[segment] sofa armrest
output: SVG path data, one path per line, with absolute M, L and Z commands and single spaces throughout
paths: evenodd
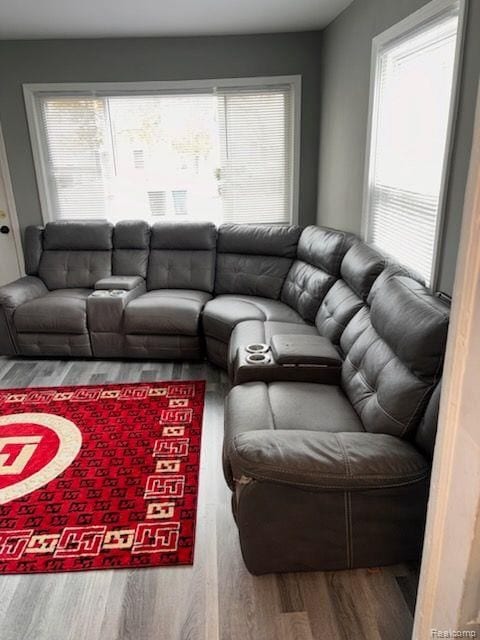
M 342 366 L 342 361 L 337 350 L 328 338 L 318 335 L 286 335 L 281 334 L 275 335 L 271 338 L 271 349 L 276 362 L 280 365 L 291 365 L 329 367 L 338 368 Z
M 302 430 L 292 431 L 257 430 L 237 434 L 229 444 L 226 454 L 232 468 L 234 481 L 241 484 L 249 483 L 249 479 L 307 487 L 312 489 L 350 491 L 401 486 L 425 480 L 430 473 L 430 464 L 413 445 L 394 436 L 381 434 L 344 432 L 340 433 L 315 432 Z
M 123 290 L 130 291 L 140 286 L 144 283 L 144 279 L 139 276 L 108 276 L 110 277 L 103 278 L 97 281 L 94 286 L 95 290 Z
M 26 302 L 42 296 L 49 292 L 42 280 L 34 276 L 26 276 L 0 288 L 0 355 L 15 355 L 19 353 L 16 335 L 16 331 L 13 324 L 13 315 L 16 309 L 21 305 Z
M 14 312 L 17 307 L 26 302 L 42 296 L 48 293 L 48 289 L 40 278 L 33 276 L 26 276 L 0 288 L 0 306 L 10 314 Z

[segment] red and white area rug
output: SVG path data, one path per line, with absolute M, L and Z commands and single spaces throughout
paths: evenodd
M 0 390 L 0 574 L 69 571 L 191 564 L 193 560 L 201 435 L 205 385 L 204 381 L 172 382 Z

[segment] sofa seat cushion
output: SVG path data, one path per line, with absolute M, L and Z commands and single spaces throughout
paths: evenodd
M 280 301 L 256 296 L 232 295 L 219 295 L 205 306 L 203 317 L 203 323 L 205 334 L 227 343 L 232 331 L 238 323 L 248 320 L 271 321 L 305 324 L 304 321 L 298 313 L 286 304 Z
M 244 431 L 268 429 L 315 431 L 335 433 L 342 432 L 365 432 L 361 421 L 343 392 L 339 386 L 300 382 L 253 382 L 234 387 L 229 393 L 227 401 L 225 432 L 226 441 Z
M 87 332 L 87 322 L 86 301 L 92 290 L 71 288 L 73 289 L 59 289 L 49 292 L 43 296 L 24 303 L 17 308 L 14 314 L 14 323 L 16 330 L 20 333 L 53 333 L 82 334 Z
M 230 337 L 228 357 L 228 364 L 229 370 L 232 365 L 239 348 L 254 343 L 263 343 L 270 344 L 273 336 L 278 335 L 318 335 L 318 331 L 314 326 L 304 323 L 298 323 L 274 321 L 249 320 L 240 323 L 236 325 Z
M 125 334 L 169 335 L 183 335 L 196 336 L 199 332 L 199 320 L 202 309 L 211 296 L 210 294 L 202 291 L 182 289 L 163 289 L 150 291 L 138 297 L 128 304 L 125 311 L 124 324 Z
M 342 390 L 338 386 L 301 382 L 250 382 L 234 387 L 227 396 L 225 410 L 225 426 L 223 456 L 224 474 L 228 484 L 233 487 L 230 456 L 235 441 L 241 434 L 259 431 L 290 431 L 338 433 L 346 432 L 363 433 L 364 429 L 360 420 Z

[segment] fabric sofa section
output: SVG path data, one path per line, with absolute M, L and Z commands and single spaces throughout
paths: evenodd
M 140 276 L 146 279 L 149 254 L 150 236 L 150 227 L 148 223 L 144 221 L 129 220 L 119 222 L 115 225 L 113 236 L 112 274 L 116 276 Z
M 320 227 L 310 226 L 304 229 L 300 237 L 297 250 L 297 258 L 288 273 L 281 292 L 281 299 L 297 311 L 306 321 L 313 323 L 319 307 L 326 294 L 339 276 L 340 267 L 343 257 L 355 240 L 355 236 L 342 232 Z
M 342 369 L 342 385 L 352 405 L 359 415 L 366 430 L 405 437 L 415 431 L 424 412 L 430 396 L 441 375 L 448 328 L 448 311 L 446 305 L 432 295 L 420 284 L 409 278 L 395 276 L 384 281 L 374 298 L 369 312 L 367 306 L 354 316 L 342 335 L 341 344 L 345 359 Z
M 346 253 L 341 263 L 340 270 L 340 277 L 327 293 L 318 310 L 315 320 L 315 324 L 320 334 L 328 338 L 335 344 L 339 344 L 340 338 L 347 324 L 353 317 L 366 303 L 371 287 L 385 268 L 386 264 L 386 258 L 364 242 L 356 242 Z
M 210 223 L 193 222 L 183 223 L 163 222 L 151 226 L 150 249 L 147 273 L 147 291 L 128 303 L 125 308 L 123 330 L 125 334 L 124 352 L 127 357 L 182 359 L 197 359 L 203 356 L 203 343 L 200 320 L 204 304 L 211 299 L 214 285 L 216 248 L 216 227 Z
M 228 345 L 231 333 L 236 325 L 243 320 L 264 320 L 271 319 L 280 321 L 303 322 L 302 318 L 292 309 L 279 300 L 281 288 L 295 256 L 299 236 L 301 231 L 300 227 L 224 224 L 219 227 L 217 242 L 217 261 L 215 283 L 215 298 L 206 305 L 203 315 L 203 327 L 206 338 L 207 355 L 212 362 L 223 368 L 227 368 Z
M 300 228 L 293 226 L 279 226 L 224 224 L 218 228 L 217 255 L 217 265 L 215 283 L 215 294 L 234 294 L 247 295 L 278 299 L 286 276 L 295 257 Z
M 0 353 L 3 355 L 13 355 L 21 353 L 16 329 L 14 323 L 14 314 L 16 310 L 24 304 L 35 300 L 48 294 L 48 290 L 42 280 L 34 276 L 26 276 L 0 288 Z
M 448 308 L 416 281 L 405 277 L 389 276 L 378 286 L 370 308 L 365 304 L 351 319 L 341 337 L 341 344 L 346 357 L 343 365 L 341 386 L 284 382 L 267 383 L 257 382 L 234 387 L 227 397 L 225 421 L 224 470 L 227 482 L 233 491 L 233 509 L 239 530 L 242 553 L 248 569 L 253 573 L 307 570 L 331 570 L 390 564 L 419 559 L 421 549 L 439 394 L 438 378 L 442 367 L 448 323 Z
M 111 275 L 112 249 L 112 233 L 113 227 L 110 223 L 104 222 L 77 223 L 60 221 L 46 224 L 43 236 L 43 250 L 39 263 L 38 275 L 50 290 L 72 288 L 93 288 L 97 280 Z
M 74 288 L 70 289 L 60 289 L 48 292 L 42 296 L 24 303 L 17 308 L 14 314 L 14 323 L 18 333 L 47 333 L 80 334 L 88 332 L 86 307 L 86 300 L 91 293 L 90 289 Z
M 73 222 L 60 221 L 47 224 L 43 231 L 35 226 L 26 233 L 26 266 L 30 272 L 38 272 L 38 278 L 46 289 L 41 295 L 17 305 L 12 318 L 19 353 L 31 356 L 73 356 L 86 357 L 92 355 L 87 313 L 87 300 L 97 281 L 112 274 L 112 238 L 113 226 L 107 222 Z
M 300 431 L 250 432 L 237 436 L 231 458 L 237 482 L 232 504 L 240 533 L 241 550 L 248 569 L 255 574 L 290 571 L 321 570 L 337 570 L 386 565 L 418 560 L 421 550 L 428 490 L 429 462 L 409 443 L 388 435 L 353 433 Z
M 126 309 L 124 327 L 126 333 L 168 335 L 175 335 L 198 336 L 199 332 L 200 313 L 206 302 L 210 299 L 211 295 L 203 291 L 199 291 L 183 289 L 161 289 L 147 292 L 129 303 Z
M 228 369 L 231 374 L 237 352 L 240 347 L 257 342 L 270 344 L 274 335 L 299 335 L 310 336 L 319 334 L 328 338 L 335 345 L 339 344 L 341 334 L 350 320 L 366 303 L 366 299 L 373 283 L 385 267 L 385 258 L 372 248 L 362 242 L 355 242 L 342 258 L 340 269 L 340 279 L 336 279 L 321 303 L 315 318 L 315 325 L 296 322 L 292 323 L 266 320 L 249 320 L 237 324 L 231 335 L 228 354 Z M 316 253 L 312 244 L 315 234 L 307 234 L 310 254 Z M 328 231 L 327 238 L 331 241 L 336 238 Z M 338 264 L 338 257 L 332 258 L 331 265 Z M 320 263 L 320 255 L 316 256 L 317 263 Z
M 151 235 L 150 253 L 147 277 L 147 289 L 185 289 L 205 291 L 209 293 L 213 292 L 215 270 L 216 246 L 216 227 L 211 223 L 169 223 L 158 223 L 152 226 Z

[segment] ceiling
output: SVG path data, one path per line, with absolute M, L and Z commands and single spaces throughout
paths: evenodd
M 120 0 L 0 0 L 0 39 L 31 39 L 64 38 L 177 36 L 244 34 L 315 30 L 323 28 L 350 4 L 351 0 Z

